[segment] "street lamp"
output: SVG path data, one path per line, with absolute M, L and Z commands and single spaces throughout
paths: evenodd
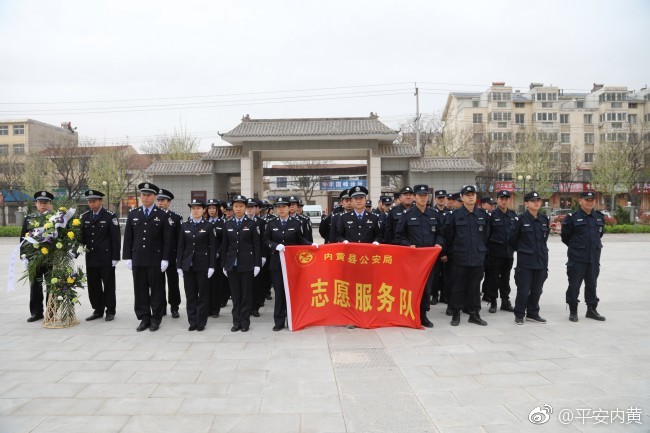
M 520 181 L 524 180 L 523 181 L 523 195 L 525 200 L 526 190 L 526 181 L 529 181 L 533 178 L 529 175 L 524 175 L 526 176 L 518 175 L 517 179 Z
M 107 199 L 108 209 L 110 212 L 110 186 L 109 182 L 103 180 L 102 185 L 107 188 Z

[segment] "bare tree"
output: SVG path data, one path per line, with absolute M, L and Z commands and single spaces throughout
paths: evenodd
M 629 148 L 618 142 L 611 142 L 608 141 L 600 143 L 592 169 L 592 181 L 593 185 L 610 199 L 610 209 L 613 213 L 616 208 L 616 198 L 618 194 L 628 192 L 630 187 L 633 183 L 635 177 L 635 173 L 633 168 L 630 164 Z
M 472 151 L 472 155 L 475 160 L 484 167 L 484 170 L 477 174 L 476 180 L 478 189 L 487 193 L 494 181 L 498 179 L 500 174 L 505 168 L 510 167 L 513 160 L 512 146 L 508 140 L 500 141 L 496 141 L 488 134 L 475 134 Z
M 53 174 L 58 178 L 59 186 L 65 189 L 67 198 L 74 201 L 80 197 L 81 193 L 88 183 L 88 179 L 91 155 L 86 148 L 91 147 L 95 145 L 94 141 L 88 140 L 78 146 L 73 143 L 59 140 L 56 138 L 48 138 L 45 143 L 45 150 L 41 153 L 50 159 Z
M 315 189 L 319 184 L 321 179 L 321 175 L 315 172 L 331 164 L 331 160 L 310 160 L 308 161 L 287 161 L 283 162 L 287 169 L 294 173 L 289 175 L 287 180 L 290 185 L 300 190 L 302 196 L 306 202 L 312 199 Z
M 553 193 L 554 178 L 552 164 L 554 164 L 553 159 L 553 153 L 559 149 L 557 133 L 550 133 L 534 131 L 525 133 L 517 133 L 513 144 L 514 162 L 514 179 L 519 182 L 518 186 L 523 186 L 523 181 L 518 181 L 518 175 L 524 177 L 528 175 L 532 178 L 530 182 L 525 185 L 533 188 L 543 196 L 548 197 Z
M 565 147 L 563 146 L 559 155 L 553 158 L 555 169 L 552 174 L 557 184 L 557 188 L 558 192 L 571 192 L 574 183 L 579 181 L 578 176 L 581 161 L 583 160 L 583 156 L 578 148 L 569 146 Z
M 154 139 L 141 146 L 141 150 L 145 153 L 154 154 L 161 154 L 161 159 L 168 160 L 187 160 L 194 159 L 199 149 L 199 142 L 192 134 L 188 132 L 186 126 L 180 125 L 174 131 L 172 135 L 164 134 L 158 136 Z
M 23 189 L 27 194 L 32 194 L 40 190 L 49 189 L 54 186 L 54 181 L 51 177 L 51 174 L 54 169 L 50 159 L 42 154 L 33 154 L 25 159 L 24 168 L 21 181 L 22 181 Z
M 90 164 L 89 186 L 100 189 L 107 195 L 106 200 L 107 206 L 109 210 L 114 209 L 128 194 L 136 183 L 139 177 L 130 170 L 130 163 L 132 156 L 137 152 L 130 146 L 126 146 L 112 147 L 106 150 L 99 148 L 95 154 Z M 104 190 L 103 182 L 107 182 L 106 190 Z M 120 209 L 118 205 L 118 214 L 120 214 Z
M 483 136 L 484 134 L 482 123 L 479 130 L 469 129 L 459 125 L 462 123 L 450 121 L 448 122 L 443 122 L 441 113 L 434 113 L 430 122 L 430 126 L 434 132 L 434 139 L 431 145 L 425 152 L 426 156 L 439 157 L 465 157 L 473 155 L 474 142 L 477 140 L 476 135 Z
M 10 155 L 0 155 L 0 190 L 4 190 L 9 194 L 13 194 L 17 188 L 22 184 L 22 180 L 24 169 L 24 165 L 20 159 L 13 153 Z M 0 223 L 2 226 L 6 225 L 5 214 L 4 207 L 0 207 Z M 5 196 L 4 201 L 11 197 Z
M 382 176 L 382 190 L 387 190 L 395 192 L 399 192 L 404 185 L 404 179 L 403 175 L 399 174 L 386 174 Z

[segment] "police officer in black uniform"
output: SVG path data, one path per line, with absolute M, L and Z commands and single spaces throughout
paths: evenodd
M 451 272 L 453 283 L 449 307 L 452 313 L 451 326 L 458 326 L 460 319 L 460 311 L 464 306 L 468 307 L 470 315 L 469 322 L 484 326 L 488 324 L 480 316 L 480 284 L 484 274 L 483 267 L 487 250 L 487 240 L 489 236 L 488 213 L 476 206 L 476 185 L 464 185 L 461 190 L 463 205 L 460 209 L 450 212 L 445 219 L 444 235 L 451 262 Z
M 383 229 L 383 242 L 387 244 L 395 244 L 395 234 L 398 223 L 403 214 L 411 207 L 415 197 L 412 188 L 409 186 L 404 186 L 400 191 L 398 199 L 399 203 L 391 209 L 385 220 L 385 223 Z
M 176 263 L 177 273 L 184 277 L 184 286 L 186 297 L 186 307 L 189 325 L 188 331 L 203 331 L 206 325 L 210 306 L 210 286 L 209 279 L 213 277 L 217 261 L 216 254 L 216 235 L 214 226 L 202 217 L 206 204 L 200 200 L 194 199 L 188 205 L 191 210 L 190 219 L 181 225 L 181 231 L 178 241 L 178 249 L 176 257 Z
M 274 324 L 273 331 L 279 331 L 284 328 L 287 315 L 287 306 L 280 257 L 280 252 L 285 250 L 285 246 L 296 245 L 307 245 L 311 243 L 304 237 L 301 223 L 296 219 L 289 216 L 289 201 L 288 197 L 278 197 L 275 203 L 275 209 L 278 216 L 267 224 L 264 233 L 264 243 L 269 251 L 271 251 L 269 264 L 271 277 L 275 291 Z
M 102 203 L 103 193 L 96 190 L 88 190 L 83 193 L 91 209 L 80 216 L 82 226 L 80 242 L 86 246 L 85 259 L 89 298 L 94 313 L 85 319 L 89 321 L 103 317 L 105 310 L 106 314 L 105 321 L 112 321 L 116 313 L 116 296 L 115 267 L 120 259 L 121 234 L 117 216 L 111 211 L 103 208 Z
M 259 274 L 254 278 L 253 287 L 253 298 L 251 315 L 255 317 L 260 317 L 259 309 L 264 306 L 265 300 L 267 282 L 270 278 L 269 269 L 267 263 L 270 252 L 267 247 L 263 242 L 263 236 L 266 225 L 266 220 L 258 216 L 261 206 L 261 201 L 254 198 L 248 198 L 246 205 L 246 216 L 257 223 L 260 235 L 261 255 L 261 268 Z
M 210 292 L 210 296 L 209 309 L 213 318 L 219 317 L 221 308 L 226 306 L 229 296 L 228 281 L 225 275 L 221 272 L 216 272 L 209 278 Z M 208 215 L 207 221 L 214 226 L 216 237 L 216 246 L 213 252 L 216 259 L 219 259 L 220 253 L 220 249 L 225 222 L 225 218 L 220 216 L 220 208 L 222 203 L 217 199 L 211 198 L 206 203 Z
M 547 216 L 539 212 L 541 205 L 541 197 L 535 190 L 525 194 L 524 201 L 528 204 L 527 209 L 518 219 L 513 221 L 512 232 L 507 242 L 517 251 L 517 266 L 515 270 L 515 281 L 517 289 L 514 312 L 516 325 L 523 325 L 524 319 L 531 322 L 543 324 L 547 322 L 539 314 L 540 309 L 539 303 L 544 283 L 548 276 L 548 251 L 547 242 L 549 234 L 549 221 Z
M 513 248 L 509 240 L 511 234 L 518 217 L 515 212 L 508 208 L 510 193 L 504 189 L 497 193 L 497 209 L 492 212 L 489 219 L 490 235 L 488 242 L 488 253 L 485 272 L 485 296 L 490 299 L 489 313 L 496 313 L 499 294 L 501 298 L 501 310 L 512 312 L 514 310 L 509 299 L 510 291 L 510 275 L 513 264 Z
M 154 201 L 160 189 L 154 184 L 145 182 L 138 185 L 142 206 L 130 211 L 125 226 L 122 258 L 126 261 L 127 268 L 132 271 L 133 275 L 135 300 L 134 305 L 136 316 L 141 322 L 136 331 L 141 332 L 148 328 L 153 332 L 158 330 L 166 308 L 165 301 L 165 288 L 162 274 L 166 271 L 169 265 L 169 256 L 172 228 L 169 223 L 169 218 L 163 210 L 154 205 Z
M 353 208 L 352 212 L 342 214 L 340 218 L 338 218 L 336 230 L 336 242 L 342 242 L 371 243 L 378 245 L 383 240 L 379 228 L 379 219 L 377 215 L 370 213 L 365 210 L 365 203 L 368 190 L 362 186 L 356 186 L 349 190 L 352 201 Z
M 289 205 L 290 216 L 297 219 L 301 224 L 303 229 L 303 233 L 305 237 L 310 243 L 313 242 L 313 234 L 311 221 L 309 217 L 302 215 L 299 211 L 301 200 L 296 196 L 289 196 L 290 207 Z
M 334 207 L 329 215 L 324 218 L 319 226 L 319 232 L 324 240 L 324 244 L 335 242 L 336 230 L 336 223 L 339 214 L 347 211 L 345 207 L 351 209 L 351 201 L 347 194 L 347 190 L 344 190 L 339 193 L 339 200 L 338 205 Z
M 36 269 L 36 273 L 34 279 L 30 281 L 30 300 L 29 304 L 31 316 L 27 319 L 27 322 L 33 322 L 43 319 L 44 304 L 43 285 L 43 275 L 51 269 L 47 266 L 42 266 Z M 53 194 L 48 191 L 37 191 L 34 195 L 36 212 L 28 215 L 24 218 L 21 230 L 20 240 L 21 244 L 20 251 L 22 256 L 25 252 L 27 248 L 32 248 L 32 244 L 27 242 L 23 243 L 25 234 L 31 229 L 31 222 L 35 219 L 50 213 L 49 209 L 54 198 Z M 22 259 L 24 266 L 28 267 L 28 259 Z
M 447 256 L 441 252 L 439 257 L 434 264 L 433 273 L 433 281 L 431 289 L 431 297 L 430 304 L 435 305 L 439 302 L 448 303 L 449 294 L 445 292 L 444 277 L 444 269 Z M 443 227 L 444 227 L 445 214 L 451 210 L 446 207 L 447 201 L 447 194 L 444 189 L 434 191 L 434 195 L 435 199 L 431 208 L 436 214 L 441 226 L 441 233 Z
M 385 223 L 387 217 L 390 211 L 393 200 L 390 196 L 381 196 L 379 200 L 378 208 L 376 208 L 379 219 L 380 230 L 382 234 L 384 233 Z
M 237 195 L 232 200 L 232 206 L 234 214 L 225 224 L 221 247 L 221 263 L 224 273 L 228 277 L 233 303 L 233 326 L 230 332 L 248 332 L 250 325 L 250 315 L 252 310 L 253 294 L 253 279 L 259 274 L 261 266 L 261 250 L 259 226 L 256 222 L 248 218 L 245 213 L 247 198 L 241 195 Z
M 414 185 L 415 196 L 415 205 L 410 208 L 408 212 L 402 214 L 397 226 L 395 241 L 398 245 L 409 246 L 414 248 L 438 246 L 443 247 L 445 242 L 442 233 L 443 226 L 438 214 L 427 205 L 429 194 L 429 189 L 428 185 Z M 425 289 L 421 299 L 420 308 L 421 324 L 425 327 L 431 328 L 435 325 L 428 319 L 426 313 L 429 308 L 429 300 L 434 277 L 433 266 L 426 283 Z
M 591 190 L 581 192 L 579 200 L 580 209 L 566 216 L 562 223 L 561 234 L 562 242 L 568 246 L 567 254 L 568 258 L 567 266 L 568 286 L 566 293 L 566 300 L 570 309 L 570 321 L 578 322 L 578 315 L 577 311 L 579 300 L 580 286 L 584 280 L 585 286 L 585 301 L 587 305 L 586 317 L 600 321 L 605 321 L 605 317 L 598 313 L 597 308 L 599 301 L 596 292 L 597 283 L 600 267 L 600 258 L 602 247 L 601 239 L 603 235 L 605 218 L 601 212 L 594 209 L 596 192 Z
M 170 258 L 175 259 L 177 252 L 177 244 L 181 231 L 180 227 L 183 220 L 182 216 L 169 209 L 171 202 L 174 198 L 174 194 L 165 189 L 161 189 L 158 194 L 157 199 L 157 206 L 167 213 L 168 217 L 168 222 L 171 228 L 170 245 Z M 163 274 L 163 287 L 166 279 L 168 290 L 168 301 L 171 308 L 171 313 L 173 318 L 179 318 L 179 308 L 181 301 L 179 282 L 179 275 L 172 265 Z

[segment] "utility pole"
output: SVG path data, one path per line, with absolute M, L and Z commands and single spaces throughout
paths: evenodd
M 415 87 L 416 107 L 415 127 L 416 141 L 416 148 L 419 153 L 421 153 L 420 132 L 420 127 L 419 123 L 420 119 L 419 102 L 419 90 L 417 86 L 417 83 L 415 83 Z

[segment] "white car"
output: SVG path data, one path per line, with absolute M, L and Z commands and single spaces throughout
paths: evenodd
M 323 211 L 322 210 L 322 206 L 318 205 L 304 205 L 303 207 L 302 214 L 309 217 L 312 225 L 317 226 L 321 223 Z

